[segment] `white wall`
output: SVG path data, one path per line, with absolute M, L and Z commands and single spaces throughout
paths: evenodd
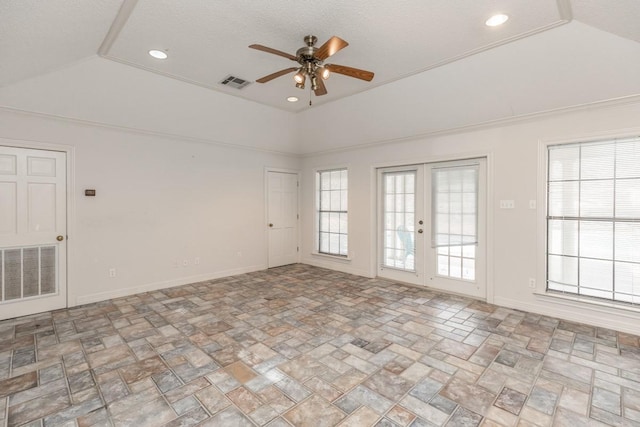
M 489 233 L 488 239 L 493 245 L 492 261 L 489 266 L 489 299 L 497 304 L 640 334 L 640 312 L 599 307 L 589 304 L 561 301 L 553 298 L 536 296 L 528 286 L 528 277 L 536 278 L 539 292 L 544 290 L 545 275 L 543 267 L 544 247 L 539 237 L 544 231 L 539 224 L 539 216 L 544 216 L 544 197 L 538 195 L 538 188 L 544 184 L 544 175 L 538 168 L 540 141 L 581 140 L 607 135 L 625 134 L 635 126 L 640 133 L 640 100 L 632 104 L 596 107 L 477 129 L 355 149 L 330 152 L 307 156 L 303 161 L 302 193 L 303 245 L 302 252 L 303 262 L 372 277 L 375 273 L 376 240 L 373 231 L 376 227 L 374 166 L 394 164 L 398 165 L 483 154 L 488 155 L 490 160 L 489 180 L 491 193 L 488 201 Z M 314 238 L 314 168 L 332 167 L 345 164 L 349 166 L 349 231 L 351 262 L 339 261 L 312 254 Z M 517 207 L 513 210 L 497 209 L 500 199 L 514 199 Z M 536 198 L 541 209 L 530 211 L 528 202 Z M 356 135 L 358 131 L 350 128 L 346 131 Z
M 0 110 L 0 144 L 40 145 L 44 143 L 72 146 L 74 180 L 70 186 L 71 206 L 68 243 L 69 257 L 68 292 L 70 306 L 148 290 L 267 268 L 267 247 L 264 223 L 264 168 L 271 167 L 296 169 L 299 162 L 298 158 L 263 151 L 219 146 L 77 123 L 4 110 Z M 86 188 L 96 189 L 97 197 L 84 197 Z M 117 268 L 117 278 L 108 278 L 109 268 Z M 194 265 L 195 257 L 200 257 L 200 265 Z M 181 266 L 186 258 L 188 266 Z

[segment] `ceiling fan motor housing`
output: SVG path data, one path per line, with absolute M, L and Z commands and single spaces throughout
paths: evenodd
M 312 60 L 318 48 L 311 46 L 307 46 L 301 48 L 297 50 L 296 55 L 298 59 L 298 62 L 302 63 L 305 62 Z

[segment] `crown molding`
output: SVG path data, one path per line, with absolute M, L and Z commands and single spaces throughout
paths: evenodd
M 151 136 L 179 141 L 211 145 L 223 148 L 257 152 L 268 154 L 272 154 L 296 158 L 300 157 L 299 153 L 290 152 L 263 148 L 203 138 L 193 137 L 165 132 L 147 130 L 86 120 L 45 113 L 31 111 L 5 106 L 0 106 L 0 111 L 45 119 L 70 123 L 81 126 L 99 128 L 147 136 Z

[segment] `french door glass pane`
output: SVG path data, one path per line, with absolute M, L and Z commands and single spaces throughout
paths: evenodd
M 383 266 L 409 271 L 415 271 L 415 197 L 416 171 L 403 171 L 401 172 L 391 172 L 383 173 L 383 199 L 384 203 L 383 210 L 384 214 L 383 223 L 384 230 L 383 235 Z
M 477 244 L 477 208 L 478 168 L 477 164 L 468 166 L 440 167 L 432 169 L 432 212 L 433 224 L 432 247 Z
M 456 279 L 475 280 L 475 246 L 477 242 L 478 179 L 478 165 L 469 165 L 468 166 L 434 167 L 431 172 L 432 180 L 432 246 L 437 249 L 437 275 Z

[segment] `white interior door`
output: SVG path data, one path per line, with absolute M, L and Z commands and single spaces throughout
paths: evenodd
M 0 319 L 9 318 L 66 307 L 66 153 L 60 152 L 28 149 L 0 146 Z
M 486 295 L 486 159 L 473 159 L 469 160 L 435 163 L 380 169 L 378 174 L 379 188 L 379 276 L 483 299 Z
M 294 173 L 267 171 L 267 221 L 268 243 L 268 268 L 275 267 L 298 262 L 298 175 Z

